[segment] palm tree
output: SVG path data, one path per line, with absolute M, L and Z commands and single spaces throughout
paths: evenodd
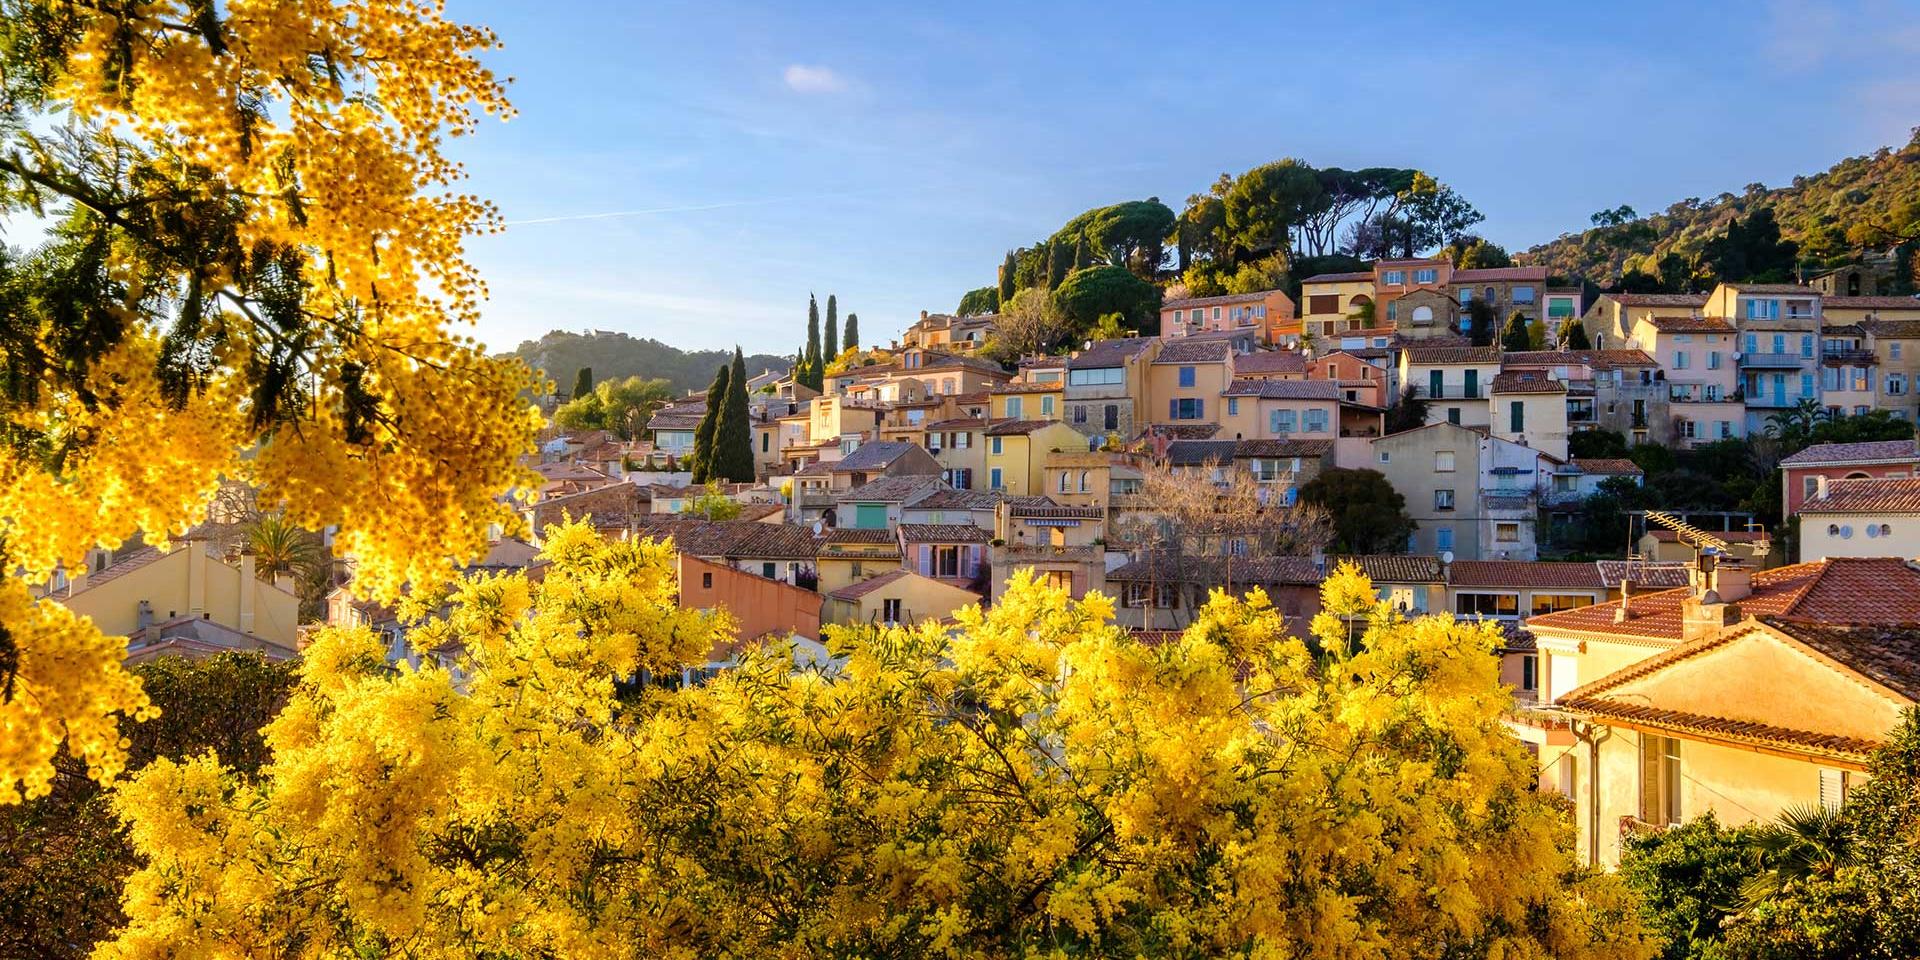
M 280 513 L 262 514 L 250 524 L 246 534 L 247 547 L 255 554 L 256 572 L 261 579 L 270 580 L 281 574 L 295 575 L 319 565 L 323 558 L 320 545 L 313 535 L 288 521 Z
M 1748 842 L 1748 850 L 1762 870 L 1742 884 L 1742 897 L 1746 906 L 1751 907 L 1771 899 L 1798 882 L 1814 878 L 1829 879 L 1851 859 L 1845 823 L 1839 810 L 1815 805 L 1804 805 L 1786 809 L 1774 823 L 1759 829 Z
M 1793 452 L 1805 447 L 1818 426 L 1831 420 L 1833 415 L 1816 398 L 1802 398 L 1794 406 L 1768 416 L 1767 435 L 1780 440 L 1783 450 Z

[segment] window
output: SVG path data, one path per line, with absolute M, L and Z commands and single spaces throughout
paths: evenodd
M 1707 368 L 1711 370 L 1717 370 L 1722 368 L 1722 356 L 1720 351 L 1709 351 L 1707 355 Z
M 1455 451 L 1436 451 L 1434 457 L 1434 472 L 1456 472 Z
M 1497 542 L 1510 543 L 1517 543 L 1520 539 L 1520 524 L 1516 522 L 1497 522 L 1495 526 L 1495 538 Z
M 1221 307 L 1214 307 L 1212 310 L 1212 318 L 1218 320 L 1221 316 Z
M 1179 420 L 1193 420 L 1204 419 L 1204 401 L 1199 398 L 1170 399 L 1170 419 Z
M 1080 472 L 1078 485 L 1080 493 L 1086 493 L 1090 492 L 1090 471 L 1084 470 Z
M 1771 339 L 1772 347 L 1772 352 L 1777 354 L 1785 352 L 1785 335 L 1781 334 L 1774 334 Z
M 773 562 L 763 562 L 761 576 L 768 579 L 775 579 L 777 575 L 777 564 Z
M 1043 418 L 1051 419 L 1055 413 L 1055 398 L 1051 396 L 1043 396 L 1041 399 L 1041 414 Z
M 1439 370 L 1429 371 L 1429 384 L 1428 399 L 1439 399 L 1444 396 L 1443 381 L 1443 373 Z
M 1591 605 L 1596 602 L 1592 596 L 1573 594 L 1545 594 L 1537 593 L 1532 596 L 1531 616 L 1564 611 Z
M 1147 607 L 1151 596 L 1151 605 L 1157 608 L 1170 609 L 1178 607 L 1178 594 L 1172 584 L 1152 584 L 1136 582 L 1128 582 L 1124 601 L 1128 607 Z
M 1449 407 L 1447 410 L 1447 419 L 1449 423 L 1456 425 L 1461 424 L 1461 408 L 1457 407 Z
M 713 576 L 711 571 L 703 571 L 702 576 L 702 588 L 710 591 L 713 587 Z
M 1415 306 L 1410 319 L 1414 326 L 1427 326 L 1433 323 L 1434 315 L 1431 307 L 1424 305 Z
M 1328 431 L 1328 412 L 1323 409 L 1310 409 L 1304 413 L 1304 427 L 1306 433 L 1323 433 Z
M 1436 282 L 1437 276 L 1437 271 L 1433 268 L 1420 268 L 1413 271 L 1414 282 L 1417 284 L 1432 284 Z
M 1436 549 L 1440 552 L 1444 553 L 1452 550 L 1454 545 L 1454 529 L 1448 525 L 1436 529 Z
M 1007 417 L 1017 420 L 1022 418 L 1023 410 L 1023 398 L 1019 397 L 1010 397 L 1006 399 L 1005 410 Z
M 890 624 L 898 624 L 902 622 L 902 600 L 898 598 L 884 598 L 882 602 L 881 619 Z
M 1379 452 L 1378 459 L 1380 463 L 1390 463 L 1390 452 L 1383 450 Z
M 990 489 L 996 491 L 1000 491 L 1004 489 L 1003 478 L 1003 472 L 1001 468 L 996 467 L 990 469 Z
M 1519 617 L 1518 595 L 1510 593 L 1461 593 L 1456 596 L 1455 613 L 1462 616 L 1491 617 Z
M 1458 292 L 1458 296 L 1459 302 L 1462 307 L 1470 306 L 1473 296 L 1471 288 L 1461 288 Z
M 1890 395 L 1895 396 L 1904 395 L 1907 391 L 1907 375 L 1898 373 L 1887 374 L 1886 385 L 1886 392 Z
M 1528 285 L 1512 287 L 1512 303 L 1517 304 L 1533 304 L 1535 296 L 1534 288 Z
M 1229 416 L 1237 416 L 1239 411 L 1239 398 L 1230 396 L 1227 400 L 1227 412 Z
M 1510 432 L 1517 433 L 1523 432 L 1525 420 L 1524 409 L 1524 401 L 1511 401 L 1510 406 Z
M 1455 509 L 1455 490 L 1448 488 L 1434 490 L 1434 510 L 1439 511 L 1450 511 Z
M 1672 738 L 1644 733 L 1640 736 L 1640 820 L 1657 827 L 1678 824 L 1681 818 L 1680 797 L 1679 742 Z
M 996 436 L 989 439 L 989 443 L 990 453 L 994 455 L 1001 455 L 1003 452 L 1003 438 Z
M 1819 778 L 1818 799 L 1820 806 L 1829 811 L 1838 811 L 1844 804 L 1849 788 L 1849 775 L 1847 771 L 1820 767 L 1818 771 Z
M 1178 385 L 1183 388 L 1191 388 L 1195 386 L 1196 381 L 1195 368 L 1191 366 L 1181 366 L 1178 371 Z
M 1062 470 L 1058 476 L 1057 485 L 1057 491 L 1061 493 L 1066 493 L 1070 492 L 1070 471 Z
M 1685 438 L 1690 439 L 1695 438 L 1696 434 L 1695 422 L 1689 419 L 1680 419 L 1678 423 L 1681 435 Z
M 1125 372 L 1121 367 L 1078 369 L 1069 371 L 1067 383 L 1071 386 L 1098 386 L 1123 384 L 1125 380 Z
M 1537 666 L 1537 655 L 1527 655 L 1522 658 L 1522 675 L 1520 689 L 1524 691 L 1537 691 L 1538 687 Z
M 1077 425 L 1083 425 L 1087 422 L 1086 409 L 1085 405 L 1081 404 L 1075 404 L 1073 410 L 1073 422 Z
M 1684 370 L 1689 368 L 1689 357 L 1687 351 L 1680 350 L 1674 352 L 1674 368 L 1678 370 Z
M 1405 276 L 1404 271 L 1398 270 L 1390 270 L 1383 273 L 1383 283 L 1387 285 L 1396 286 L 1403 285 L 1405 281 Z
M 1746 303 L 1746 318 L 1756 320 L 1770 320 L 1778 318 L 1779 304 L 1778 300 L 1748 299 Z
M 1902 359 L 1902 345 L 1899 341 L 1889 342 L 1889 355 L 1890 359 L 1897 360 Z
M 1722 420 L 1716 422 L 1717 429 L 1716 434 L 1717 438 L 1722 439 L 1728 439 L 1733 437 L 1732 425 L 1730 421 Z
M 1811 359 L 1814 355 L 1814 341 L 1812 335 L 1803 335 L 1801 339 L 1801 357 L 1804 359 Z
M 770 451 L 771 435 L 771 431 L 763 431 L 761 434 L 761 452 L 765 453 Z
M 971 435 L 970 431 L 960 431 L 953 434 L 953 447 L 956 449 L 966 449 L 970 448 L 970 441 Z
M 1463 396 L 1467 398 L 1477 398 L 1479 393 L 1478 386 L 1478 379 L 1479 371 L 1475 369 L 1469 369 L 1464 372 Z
M 1821 373 L 1821 385 L 1824 390 L 1840 390 L 1840 372 L 1837 368 L 1829 367 L 1823 367 Z
M 1809 372 L 1801 374 L 1800 383 L 1800 395 L 1803 397 L 1812 397 L 1816 396 L 1813 374 Z
M 1105 430 L 1112 431 L 1118 429 L 1118 405 L 1114 404 L 1107 404 L 1104 409 L 1104 419 L 1103 426 Z
M 1296 428 L 1297 411 L 1286 409 L 1277 409 L 1270 411 L 1269 422 L 1270 432 L 1276 434 L 1284 434 L 1293 432 Z

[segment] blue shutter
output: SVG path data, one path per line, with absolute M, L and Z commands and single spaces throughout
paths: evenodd
M 928 545 L 921 545 L 919 549 L 919 573 L 924 576 L 930 576 L 932 572 L 932 547 Z
M 1179 401 L 1176 399 L 1169 399 L 1169 420 L 1179 419 Z
M 1194 419 L 1205 419 L 1204 406 L 1204 399 L 1196 399 L 1194 402 L 1194 411 L 1195 415 Z

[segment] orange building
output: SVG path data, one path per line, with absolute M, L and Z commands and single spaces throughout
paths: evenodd
M 765 636 L 783 640 L 795 636 L 815 641 L 820 635 L 822 597 L 817 592 L 682 553 L 677 556 L 681 608 L 727 610 L 737 621 L 737 639 L 710 653 L 709 662 L 726 661 L 745 645 Z
M 1262 343 L 1273 346 L 1298 348 L 1301 330 L 1294 302 L 1283 290 L 1270 290 L 1253 293 L 1199 298 L 1188 298 L 1165 301 L 1160 312 L 1160 336 L 1167 338 L 1176 338 L 1204 332 L 1220 332 L 1248 329 L 1256 330 Z

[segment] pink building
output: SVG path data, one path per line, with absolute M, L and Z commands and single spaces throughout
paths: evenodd
M 1798 514 L 1803 504 L 1815 495 L 1821 479 L 1905 478 L 1916 475 L 1916 468 L 1920 468 L 1920 448 L 1914 439 L 1905 440 L 1826 444 L 1811 446 L 1782 460 L 1780 464 L 1783 480 L 1783 516 L 1791 517 Z

